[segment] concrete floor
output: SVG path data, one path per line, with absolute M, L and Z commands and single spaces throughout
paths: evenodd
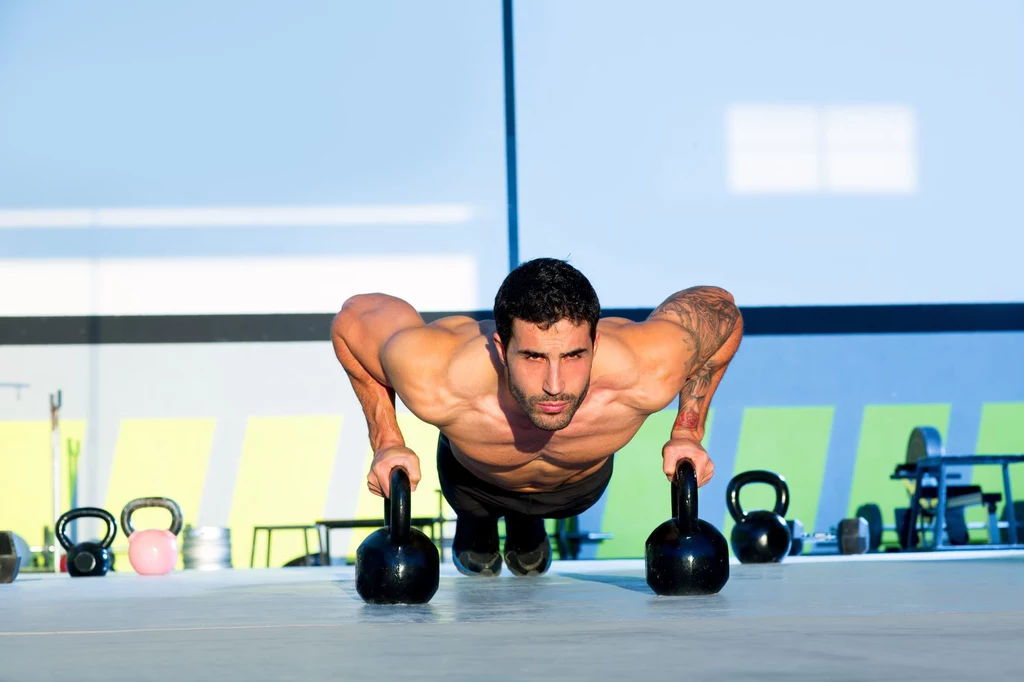
M 184 572 L 154 578 L 121 573 L 90 579 L 23 573 L 14 584 L 0 586 L 0 679 L 4 682 L 155 680 L 217 681 L 330 680 L 607 680 L 944 680 L 1024 678 L 1024 552 L 975 553 L 791 558 L 781 565 L 733 565 L 731 579 L 719 596 L 692 598 L 656 597 L 646 586 L 642 561 L 555 562 L 549 575 L 535 579 L 469 579 L 444 566 L 439 592 L 426 606 L 367 606 L 356 595 L 352 568 L 340 567 Z

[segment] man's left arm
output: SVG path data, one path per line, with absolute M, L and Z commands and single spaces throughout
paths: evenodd
M 695 462 L 699 485 L 704 485 L 712 478 L 714 467 L 701 443 L 704 436 L 706 419 L 711 400 L 729 364 L 739 347 L 743 331 L 743 319 L 732 295 L 724 289 L 708 286 L 699 286 L 680 291 L 668 298 L 651 313 L 649 319 L 677 323 L 682 330 L 688 358 L 685 380 L 679 393 L 679 409 L 669 439 L 663 450 L 664 470 L 667 477 L 673 479 L 678 460 L 689 458 Z

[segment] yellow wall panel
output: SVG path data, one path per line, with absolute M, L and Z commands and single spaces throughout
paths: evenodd
M 830 527 L 824 523 L 820 529 L 815 527 L 820 499 L 822 481 L 828 453 L 834 410 L 833 406 L 815 406 L 811 407 L 765 407 L 745 409 L 733 474 L 763 468 L 786 478 L 790 498 L 786 520 L 798 519 L 804 524 L 806 532 L 825 531 Z M 762 509 L 773 509 L 776 502 L 775 490 L 766 484 L 750 484 L 740 490 L 740 507 L 746 512 Z M 727 514 L 722 529 L 723 534 L 729 539 L 736 522 Z M 838 524 L 840 519 L 828 522 Z
M 209 457 L 217 420 L 208 418 L 147 418 L 143 419 L 125 419 L 121 421 L 106 498 L 105 507 L 120 523 L 121 510 L 130 500 L 142 497 L 169 497 L 180 506 L 185 524 L 195 525 L 207 475 Z M 170 514 L 166 509 L 146 508 L 132 514 L 132 525 L 137 530 L 148 528 L 170 528 Z M 127 564 L 127 540 L 120 526 L 114 546 L 118 553 L 117 561 Z M 120 570 L 131 570 L 129 565 Z
M 53 528 L 51 426 L 50 420 L 27 421 L 0 421 L 0 525 L 0 529 L 12 531 L 24 538 L 29 545 L 41 545 L 43 541 L 43 526 Z M 80 444 L 85 440 L 86 420 L 67 420 L 60 423 L 61 437 L 61 512 L 66 511 L 70 505 L 68 455 L 69 442 Z M 78 466 L 81 472 L 88 454 L 83 448 Z
M 888 478 L 897 465 L 906 462 L 907 445 L 912 430 L 918 426 L 934 426 L 946 440 L 951 405 L 942 403 L 926 404 L 868 404 L 864 408 L 853 478 L 850 488 L 848 515 L 853 516 L 860 505 L 872 503 L 880 506 L 884 525 L 895 525 L 895 508 L 907 508 L 911 491 L 906 480 L 895 481 Z M 888 533 L 883 536 L 883 542 L 895 541 L 896 534 Z
M 253 527 L 259 525 L 308 525 L 322 517 L 342 424 L 342 416 L 305 416 L 255 417 L 248 421 L 235 487 L 229 522 L 232 535 L 232 563 L 235 568 L 250 567 Z M 270 566 L 278 566 L 303 555 L 305 550 L 301 531 L 276 531 L 273 536 Z M 257 548 L 256 567 L 264 566 L 266 561 L 266 534 L 261 532 Z M 316 534 L 310 530 L 309 535 L 311 552 L 317 552 Z

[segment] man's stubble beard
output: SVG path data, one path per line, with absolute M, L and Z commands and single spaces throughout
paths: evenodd
M 565 393 L 554 396 L 544 395 L 531 400 L 513 381 L 506 364 L 506 380 L 510 392 L 535 427 L 547 431 L 558 431 L 568 427 L 588 393 L 589 389 L 589 379 L 578 397 Z M 558 415 L 548 415 L 536 409 L 535 403 L 546 402 L 561 402 L 562 400 L 568 403 L 566 411 Z M 555 418 L 558 422 L 551 422 Z

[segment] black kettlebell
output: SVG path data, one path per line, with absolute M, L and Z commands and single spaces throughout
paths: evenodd
M 788 509 L 789 497 L 788 487 L 783 477 L 773 472 L 761 470 L 753 470 L 738 474 L 728 483 L 726 494 L 727 508 L 736 523 L 731 532 L 731 548 L 741 563 L 765 563 L 780 562 L 791 551 L 792 539 L 789 527 L 784 517 Z M 776 493 L 776 503 L 772 511 L 762 510 L 744 513 L 739 502 L 739 493 L 741 488 L 750 483 L 766 483 L 772 486 Z
M 71 577 L 97 577 L 106 575 L 111 566 L 112 556 L 109 550 L 117 531 L 117 525 L 113 515 L 104 509 L 93 507 L 81 507 L 70 510 L 58 518 L 55 528 L 55 534 L 60 544 L 67 551 L 67 571 Z M 70 521 L 85 517 L 103 518 L 107 525 L 106 535 L 102 541 L 89 541 L 72 544 L 65 532 L 67 525 Z
M 429 602 L 438 589 L 440 564 L 439 553 L 433 542 L 421 531 L 411 527 L 411 489 L 408 473 L 402 467 L 396 467 L 390 474 L 390 500 L 385 500 L 385 527 L 375 531 L 366 538 L 357 549 L 355 567 L 357 592 L 366 602 L 376 604 L 421 604 Z
M 728 548 L 725 537 L 711 524 L 698 518 L 698 488 L 694 465 L 688 460 L 681 460 L 677 466 L 675 481 L 671 487 L 673 517 L 661 524 L 651 532 L 646 542 L 645 558 L 647 583 L 656 594 L 667 596 L 717 594 L 730 578 Z

